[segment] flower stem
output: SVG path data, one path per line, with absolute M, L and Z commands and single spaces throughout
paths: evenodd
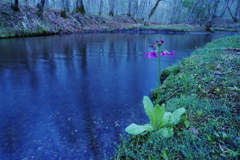
M 161 86 L 160 82 L 161 83 L 160 77 L 161 79 L 160 68 L 160 61 L 161 63 L 160 59 L 161 55 L 160 57 L 160 51 L 157 52 L 159 52 L 158 61 L 158 80 L 157 93 L 157 99 L 156 104 L 159 104 L 160 94 L 160 84 Z

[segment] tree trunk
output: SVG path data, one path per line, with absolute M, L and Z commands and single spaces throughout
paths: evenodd
M 83 2 L 83 0 L 77 0 L 76 5 L 76 12 L 81 12 L 79 13 L 85 14 L 85 10 Z
M 103 0 L 100 0 L 99 12 L 99 16 L 102 15 L 103 5 Z
M 144 24 L 145 26 L 149 25 L 149 14 L 148 13 L 150 4 L 150 0 L 146 0 L 145 3 L 144 7 L 145 5 L 145 11 L 144 20 Z
M 131 14 L 132 9 L 132 5 L 133 1 L 131 0 L 129 0 L 128 5 L 128 11 L 127 16 L 129 17 L 133 16 Z
M 158 6 L 159 2 L 163 0 L 157 0 L 157 1 L 154 6 L 151 10 L 149 15 L 148 18 L 149 20 L 151 18 L 155 11 Z
M 136 17 L 138 9 L 138 0 L 129 0 L 128 7 L 128 14 L 126 14 L 130 17 L 134 17 L 135 20 L 136 18 Z
M 109 16 L 114 16 L 115 2 L 115 0 L 110 0 L 109 3 L 109 7 L 110 11 L 109 12 Z
M 18 0 L 15 0 L 14 3 L 15 4 L 11 4 L 11 8 L 15 11 L 20 11 L 19 8 L 18 4 Z
M 38 17 L 43 18 L 43 14 L 44 10 L 45 0 L 41 0 L 41 2 L 37 4 L 37 9 L 38 7 L 37 13 Z

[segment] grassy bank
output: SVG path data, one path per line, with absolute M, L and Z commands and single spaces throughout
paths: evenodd
M 189 126 L 179 123 L 174 129 L 174 137 L 167 139 L 163 138 L 156 132 L 152 132 L 145 135 L 130 136 L 126 139 L 122 138 L 122 142 L 117 151 L 113 159 L 168 159 L 173 160 L 177 159 L 181 160 L 192 159 L 238 159 L 240 156 L 240 48 L 240 35 L 227 37 L 216 40 L 206 45 L 202 48 L 197 49 L 190 57 L 186 58 L 174 66 L 168 68 L 163 71 L 164 82 L 160 90 L 161 102 L 166 104 L 166 110 L 171 112 L 183 106 L 187 111 L 187 119 L 190 124 Z M 156 89 L 152 93 L 152 98 L 156 97 Z

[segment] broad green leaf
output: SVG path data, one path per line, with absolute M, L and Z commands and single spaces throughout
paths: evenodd
M 185 113 L 186 111 L 186 109 L 184 108 L 180 108 L 176 110 L 171 114 L 170 119 L 170 120 L 169 124 L 174 125 L 178 124 L 181 118 L 181 115 Z
M 173 136 L 173 128 L 169 127 L 171 128 L 163 127 L 165 128 L 161 128 L 161 129 L 157 131 L 161 136 L 165 138 L 169 138 Z
M 134 123 L 132 123 L 132 124 L 128 126 L 125 130 L 126 132 L 130 134 L 137 135 L 142 133 L 146 131 L 150 131 L 149 132 L 153 131 L 153 129 L 151 125 L 150 124 L 142 125 L 138 125 Z
M 146 114 L 150 120 L 151 124 L 153 120 L 153 113 L 154 107 L 152 102 L 150 98 L 146 96 L 143 97 L 143 101 L 144 109 Z
M 160 128 L 169 123 L 169 118 L 167 119 L 161 120 L 163 121 L 159 124 L 158 128 Z
M 165 112 L 163 118 L 163 120 L 161 121 L 169 120 L 172 113 L 170 112 Z
M 153 113 L 153 119 L 152 124 L 155 129 L 161 128 L 160 127 L 161 122 L 162 124 L 163 115 L 164 117 L 165 108 L 165 104 L 162 104 L 161 107 L 158 103 L 154 108 Z

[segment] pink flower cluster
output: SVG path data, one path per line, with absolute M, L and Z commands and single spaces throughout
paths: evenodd
M 145 57 L 148 58 L 152 58 L 150 59 L 157 58 L 158 57 L 157 53 L 160 52 L 160 56 L 163 56 L 170 55 L 170 59 L 171 58 L 174 56 L 175 52 L 175 51 L 170 52 L 166 51 L 150 51 L 152 52 L 145 53 Z M 158 40 L 156 41 L 157 45 L 152 44 L 151 46 L 150 44 L 150 47 L 154 47 L 158 46 L 160 49 L 160 47 L 164 42 L 164 40 L 160 40 L 159 42 Z

